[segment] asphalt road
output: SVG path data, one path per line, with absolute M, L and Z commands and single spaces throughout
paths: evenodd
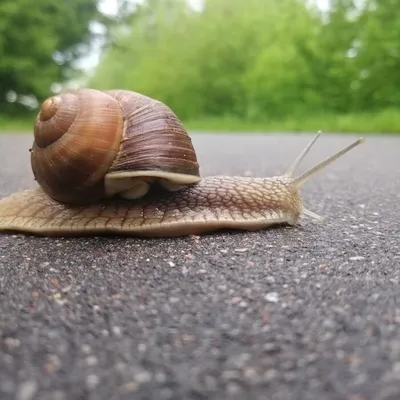
M 303 191 L 308 208 L 325 216 L 323 225 L 305 218 L 301 227 L 273 229 L 254 233 L 224 233 L 177 239 L 94 238 L 74 239 L 26 237 L 22 235 L 0 235 L 0 399 L 32 400 L 136 399 L 145 400 L 259 399 L 268 400 L 398 400 L 400 396 L 400 137 L 366 136 L 367 141 L 309 182 Z M 285 170 L 309 139 L 310 135 L 192 135 L 204 174 L 274 175 Z M 30 136 L 2 134 L 0 138 L 0 196 L 34 186 L 29 164 Z M 353 140 L 354 136 L 325 135 L 320 138 L 303 167 L 309 166 Z

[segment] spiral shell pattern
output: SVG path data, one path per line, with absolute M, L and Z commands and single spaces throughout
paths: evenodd
M 118 153 L 123 130 L 123 122 L 122 111 L 118 102 L 108 95 L 95 90 L 87 89 L 62 94 L 51 97 L 44 101 L 35 122 L 34 131 L 34 141 L 31 153 L 31 166 L 36 180 L 46 193 L 55 200 L 66 203 L 88 203 L 103 197 L 104 193 L 104 186 L 103 179 Z
M 44 101 L 35 123 L 34 134 L 35 138 L 31 154 L 31 163 L 34 176 L 47 195 L 60 202 L 75 204 L 83 204 L 119 194 L 123 197 L 134 199 L 144 196 L 148 192 L 152 183 L 157 182 L 167 189 L 172 190 L 200 181 L 199 166 L 191 139 L 180 121 L 170 108 L 161 102 L 135 92 L 124 90 L 101 91 L 90 89 L 83 89 L 53 96 Z

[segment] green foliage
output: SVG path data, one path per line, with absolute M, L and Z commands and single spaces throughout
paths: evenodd
M 88 50 L 83 46 L 90 41 L 89 21 L 97 15 L 96 0 L 76 0 L 72 1 L 50 0 L 37 0 L 33 3 L 29 0 L 1 0 L 0 5 L 0 113 L 19 113 L 23 111 L 23 107 L 18 107 L 17 103 L 8 103 L 7 94 L 12 93 L 16 96 L 32 96 L 39 99 L 48 96 L 52 84 L 66 79 L 74 61 L 80 56 L 82 51 Z
M 109 49 L 89 85 L 100 88 L 125 87 L 148 94 L 168 103 L 183 118 L 195 117 L 201 115 L 232 115 L 255 118 L 268 112 L 272 114 L 290 112 L 300 104 L 308 93 L 301 90 L 308 73 L 293 43 L 293 39 L 304 40 L 314 35 L 313 18 L 298 0 L 287 0 L 279 2 L 275 0 L 208 0 L 202 13 L 193 12 L 183 0 L 166 2 L 154 0 L 147 3 L 136 12 L 128 34 L 118 39 L 119 46 Z M 283 86 L 293 89 L 281 95 L 275 91 Z M 282 99 L 286 104 L 283 110 Z
M 400 109 L 393 108 L 375 112 L 343 113 L 311 113 L 299 115 L 289 115 L 285 117 L 265 118 L 250 120 L 232 116 L 208 116 L 183 120 L 185 127 L 190 130 L 197 131 L 222 132 L 294 132 L 314 132 L 318 130 L 322 130 L 327 132 L 372 133 L 399 134 L 400 124 Z M 26 116 L 17 119 L 0 115 L 0 134 L 4 132 L 26 132 L 32 130 L 33 122 L 36 115 L 32 114 L 30 117 Z
M 388 109 L 379 112 L 357 113 L 347 113 L 343 114 L 335 113 L 307 114 L 295 116 L 290 116 L 271 119 L 260 119 L 251 121 L 233 117 L 207 117 L 185 121 L 185 128 L 195 131 L 204 131 L 247 132 L 249 131 L 258 132 L 314 132 L 320 130 L 328 132 L 344 132 L 349 133 L 362 132 L 363 134 L 370 133 L 384 133 L 386 134 L 399 133 L 400 121 L 400 111 L 396 109 Z
M 358 25 L 360 30 L 358 38 L 359 42 L 356 61 L 360 72 L 355 90 L 357 94 L 357 105 L 361 108 L 368 110 L 384 107 L 400 107 L 400 0 L 367 0 L 365 10 L 360 17 L 358 21 Z
M 329 13 L 322 14 L 302 0 L 206 0 L 202 12 L 193 11 L 183 0 L 148 0 L 131 15 L 130 24 L 116 39 L 116 45 L 106 51 L 90 85 L 99 88 L 123 87 L 141 92 L 167 102 L 182 119 L 194 119 L 237 118 L 248 121 L 259 121 L 267 119 L 301 118 L 304 114 L 347 113 L 380 112 L 386 108 L 400 106 L 400 13 L 400 0 L 367 0 L 363 8 L 354 0 L 332 0 Z
M 96 0 L 78 0 L 70 1 L 38 0 L 32 8 L 29 0 L 2 0 L 0 4 L 0 114 L 11 114 L 10 105 L 4 99 L 10 90 L 20 95 L 32 95 L 39 100 L 49 95 L 51 83 L 74 78 L 74 61 L 87 50 L 91 37 L 89 21 L 96 20 L 107 26 L 107 42 L 100 63 L 85 85 L 101 89 L 122 88 L 138 91 L 167 103 L 183 121 L 195 121 L 188 126 L 197 126 L 201 122 L 206 126 L 222 121 L 228 125 L 276 128 L 296 130 L 301 129 L 400 131 L 399 111 L 400 97 L 400 0 L 331 0 L 330 10 L 324 14 L 304 0 L 203 0 L 203 10 L 194 10 L 187 0 L 144 0 L 132 8 L 133 0 L 116 0 L 123 11 L 113 19 L 96 11 Z

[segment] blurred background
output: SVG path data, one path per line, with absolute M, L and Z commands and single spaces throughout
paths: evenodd
M 40 103 L 53 93 L 81 87 L 91 87 L 100 89 L 121 88 L 137 91 L 163 101 L 171 107 L 189 129 L 220 131 L 309 131 L 318 130 L 348 132 L 400 132 L 400 0 L 106 0 L 0 0 L 0 130 L 31 130 Z

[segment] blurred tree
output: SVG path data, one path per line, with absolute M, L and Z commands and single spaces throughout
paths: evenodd
M 99 88 L 122 86 L 148 94 L 168 103 L 183 119 L 203 115 L 233 115 L 256 118 L 269 112 L 275 114 L 289 112 L 294 103 L 300 104 L 309 94 L 308 89 L 302 90 L 308 78 L 306 66 L 295 48 L 295 40 L 310 40 L 315 34 L 315 19 L 302 0 L 205 0 L 201 13 L 191 9 L 186 0 L 147 0 L 133 12 L 129 28 L 121 31 L 116 45 L 106 51 L 90 84 Z
M 355 48 L 359 31 L 358 19 L 359 11 L 356 0 L 331 0 L 329 10 L 325 16 L 321 18 L 321 23 L 316 25 L 317 30 L 313 40 L 296 40 L 299 51 L 307 62 L 308 68 L 313 78 L 313 89 L 318 95 L 319 108 L 324 111 L 345 112 L 354 108 L 353 83 L 357 77 L 358 69 L 355 57 Z
M 183 97 L 190 85 L 196 85 L 200 80 L 191 74 L 196 68 L 189 61 L 197 47 L 193 42 L 193 13 L 185 0 L 148 0 L 136 6 L 130 15 L 128 23 L 119 25 L 112 28 L 110 34 L 112 45 L 106 47 L 95 74 L 90 81 L 90 86 L 105 89 L 122 87 L 141 92 L 167 102 L 173 108 L 179 108 L 179 102 L 185 102 L 185 108 L 192 108 Z M 192 96 L 191 100 L 198 101 L 200 96 Z M 193 58 L 194 63 L 197 57 Z
M 98 20 L 107 26 L 108 40 L 97 68 L 87 84 L 102 89 L 120 87 L 141 92 L 165 102 L 183 119 L 197 118 L 205 116 L 229 116 L 257 120 L 318 113 L 346 113 L 400 106 L 400 13 L 400 0 L 330 0 L 329 10 L 322 12 L 305 0 L 203 0 L 203 9 L 194 10 L 187 0 L 144 0 L 139 3 L 129 0 L 118 0 L 120 7 L 115 17 L 97 16 Z M 15 37 L 16 48 L 6 52 L 6 62 L 0 61 L 0 82 L 15 85 L 14 67 L 27 70 L 32 77 L 18 80 L 19 93 L 33 92 L 40 95 L 42 86 L 46 92 L 51 82 L 65 77 L 76 54 L 71 49 L 86 49 L 80 43 L 89 43 L 88 21 L 95 16 L 90 0 L 79 0 L 69 7 L 75 11 L 78 4 L 86 4 L 88 11 L 70 33 L 54 34 L 57 25 L 63 31 L 70 30 L 54 17 L 52 27 L 37 29 L 37 23 L 25 24 L 32 31 L 27 38 L 18 30 L 10 30 Z M 1 22 L 12 19 L 3 17 L 2 8 L 14 9 L 16 4 L 25 3 L 29 0 L 8 0 L 0 6 L 0 32 L 5 31 Z M 27 39 L 30 52 L 24 59 L 25 50 L 16 51 Z M 21 11 L 25 18 L 40 18 L 43 12 L 28 14 Z M 62 66 L 50 59 L 51 53 L 57 62 L 62 54 Z M 0 35 L 0 57 L 2 53 L 2 41 L 6 35 Z M 51 0 L 39 0 L 38 4 L 47 4 Z
M 330 9 L 326 16 L 326 20 L 321 26 L 317 41 L 304 41 L 298 44 L 304 57 L 308 60 L 308 64 L 314 78 L 315 90 L 319 92 L 322 108 L 325 110 L 344 113 L 354 111 L 371 111 L 400 106 L 400 92 L 398 88 L 400 84 L 400 14 L 396 12 L 400 7 L 400 0 L 367 0 L 363 1 L 349 0 L 331 0 Z
M 248 116 L 257 119 L 261 117 L 281 117 L 301 113 L 313 107 L 319 100 L 316 95 L 313 75 L 309 65 L 309 60 L 299 51 L 299 44 L 304 43 L 313 46 L 317 41 L 318 29 L 321 23 L 311 10 L 306 7 L 304 1 L 290 0 L 278 1 L 264 1 L 265 9 L 253 10 L 254 16 L 258 15 L 260 22 L 257 36 L 250 42 L 253 47 L 255 38 L 258 43 L 256 50 L 243 78 L 243 84 L 246 89 L 247 109 Z M 249 27 L 249 34 L 252 28 L 252 23 Z
M 400 102 L 400 0 L 366 0 L 357 21 L 357 41 L 354 47 L 354 53 L 357 64 L 357 77 L 353 83 L 353 88 L 356 94 L 356 104 L 358 109 L 368 110 L 390 108 L 399 108 Z
M 36 0 L 34 4 L 29 0 L 1 0 L 0 5 L 0 113 L 12 113 L 22 112 L 23 106 L 18 106 L 19 102 L 9 103 L 18 99 L 31 96 L 40 100 L 48 94 L 53 83 L 62 81 L 68 77 L 68 73 L 74 66 L 74 61 L 88 51 L 88 45 L 91 38 L 89 24 L 98 14 L 96 6 L 97 0 L 76 0 L 72 1 L 58 0 Z

